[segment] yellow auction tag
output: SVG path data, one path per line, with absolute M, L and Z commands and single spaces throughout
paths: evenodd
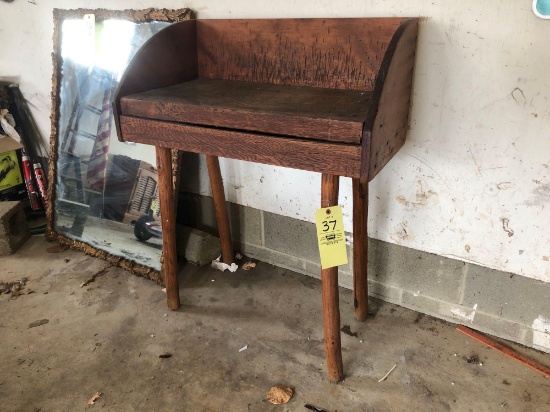
M 339 206 L 317 209 L 315 216 L 321 263 L 321 267 L 324 269 L 346 264 L 348 263 L 343 222 L 342 208 Z

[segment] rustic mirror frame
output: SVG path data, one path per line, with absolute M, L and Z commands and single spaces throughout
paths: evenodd
M 83 18 L 84 14 L 94 14 L 97 20 L 114 19 L 125 20 L 138 23 L 151 21 L 178 22 L 194 18 L 194 12 L 187 8 L 174 10 L 149 8 L 140 10 L 74 9 L 70 10 L 58 9 L 53 9 L 53 19 L 54 23 L 52 60 L 53 66 L 51 102 L 52 101 L 49 167 L 48 204 L 46 212 L 47 227 L 46 236 L 47 240 L 57 241 L 60 245 L 85 252 L 87 254 L 103 259 L 112 265 L 126 269 L 137 275 L 151 279 L 158 283 L 163 284 L 163 259 L 161 256 L 161 271 L 139 264 L 128 258 L 111 254 L 83 241 L 73 239 L 55 230 L 55 213 L 54 202 L 56 191 L 59 136 L 60 106 L 60 94 L 62 67 L 60 30 L 62 22 L 67 19 Z M 179 154 L 174 150 L 172 154 L 173 172 L 173 182 L 174 190 L 178 189 Z

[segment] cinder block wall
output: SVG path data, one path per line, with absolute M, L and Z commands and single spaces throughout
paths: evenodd
M 457 323 L 550 353 L 550 284 L 528 278 L 377 240 L 369 239 L 369 294 L 383 300 L 446 320 Z M 247 256 L 314 277 L 319 278 L 320 270 L 315 228 L 315 224 L 232 203 L 228 203 L 233 238 L 237 247 Z M 178 217 L 179 223 L 214 234 L 217 230 L 212 198 L 187 192 L 180 192 Z M 349 264 L 339 268 L 339 282 L 342 287 L 351 289 L 353 284 L 351 263 L 352 244 L 348 248 Z

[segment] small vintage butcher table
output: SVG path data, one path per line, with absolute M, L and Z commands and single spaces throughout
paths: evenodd
M 122 79 L 115 98 L 115 118 L 119 140 L 156 145 L 159 179 L 164 255 L 164 277 L 169 307 L 174 310 L 180 307 L 175 236 L 175 206 L 172 186 L 171 149 L 205 154 L 212 186 L 224 262 L 230 264 L 234 259 L 218 156 L 312 171 L 322 173 L 321 208 L 337 205 L 339 176 L 351 177 L 353 184 L 353 261 L 355 317 L 362 322 L 367 318 L 367 229 L 368 183 L 404 144 L 407 130 L 418 23 L 418 19 L 392 18 L 348 19 L 191 20 L 173 24 L 153 36 L 136 54 Z M 329 380 L 339 381 L 343 378 L 338 293 L 338 268 L 321 270 L 325 347 Z

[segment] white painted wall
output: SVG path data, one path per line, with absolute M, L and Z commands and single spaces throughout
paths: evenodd
M 138 8 L 151 6 L 173 8 L 186 6 L 195 10 L 200 18 L 426 16 L 420 28 L 411 128 L 407 144 L 371 184 L 369 234 L 376 238 L 550 282 L 550 53 L 547 45 L 550 38 L 550 23 L 533 16 L 530 0 L 446 1 L 441 0 L 377 1 L 286 0 L 277 2 L 204 0 L 176 1 L 73 1 L 15 0 L 12 4 L 0 3 L 0 38 L 2 45 L 0 76 L 13 76 L 18 80 L 46 137 L 49 132 L 52 31 L 51 8 L 101 7 Z M 319 201 L 320 178 L 316 174 L 234 161 L 223 161 L 227 193 L 231 201 L 312 222 Z M 342 179 L 341 198 L 347 217 L 346 226 L 350 231 L 351 193 L 349 179 Z M 209 192 L 205 170 L 201 168 L 201 193 Z

